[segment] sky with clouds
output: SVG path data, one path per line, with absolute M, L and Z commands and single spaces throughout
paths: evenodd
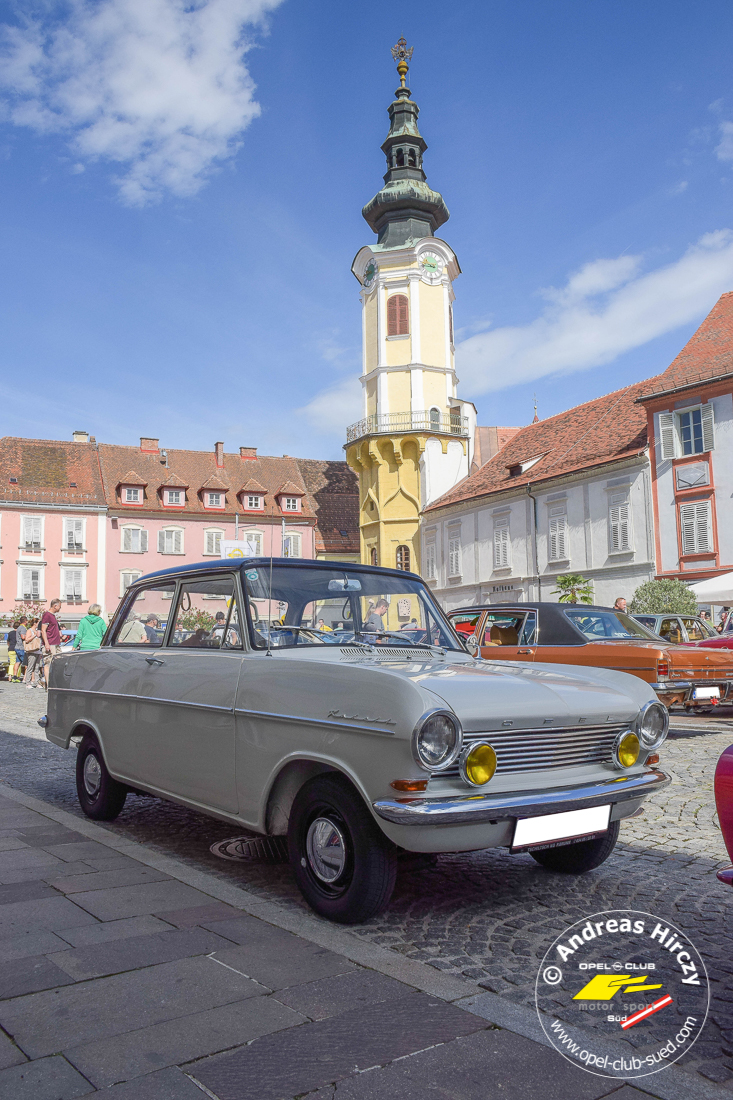
M 396 81 L 389 48 L 402 33 L 415 48 L 410 80 L 428 150 L 425 161 L 429 184 L 443 193 L 452 217 L 440 232 L 457 252 L 463 273 L 455 286 L 459 392 L 477 403 L 480 423 L 518 425 L 531 421 L 535 394 L 541 418 L 664 369 L 723 291 L 733 290 L 733 7 L 719 0 L 693 6 L 686 0 L 521 0 L 461 0 L 449 8 L 435 0 L 403 0 L 396 20 L 392 3 L 348 4 L 319 0 L 0 0 L 0 282 L 1 434 L 64 438 L 80 427 L 109 442 L 135 443 L 140 435 L 155 435 L 168 447 L 257 446 L 262 453 L 341 458 L 345 426 L 359 417 L 360 305 L 350 260 L 373 237 L 359 211 L 381 185 L 387 110 Z

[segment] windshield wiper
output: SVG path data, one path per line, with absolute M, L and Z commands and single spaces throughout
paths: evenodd
M 406 639 L 402 632 L 398 632 L 382 630 L 383 631 L 356 631 L 355 634 L 359 636 L 368 634 L 379 637 L 383 636 L 396 638 L 401 641 L 406 641 L 409 646 L 417 648 L 427 649 L 431 652 L 434 648 L 444 654 L 444 649 L 437 644 L 418 642 L 408 638 Z

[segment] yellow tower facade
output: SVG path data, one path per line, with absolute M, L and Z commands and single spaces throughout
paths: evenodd
M 383 148 L 388 161 L 384 187 L 363 210 L 364 217 L 379 237 L 376 243 L 360 249 L 351 268 L 359 283 L 362 306 L 362 419 L 347 429 L 346 459 L 360 479 L 361 561 L 420 572 L 420 515 L 423 508 L 451 488 L 469 472 L 475 425 L 475 407 L 458 399 L 454 359 L 453 284 L 461 269 L 450 246 L 433 234 L 450 216 L 441 195 L 428 188 L 421 164 L 426 145 L 417 127 L 418 110 L 404 81 L 411 52 L 402 39 L 393 50 L 402 82 L 389 109 L 391 127 Z

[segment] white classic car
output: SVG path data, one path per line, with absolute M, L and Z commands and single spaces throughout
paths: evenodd
M 108 820 L 118 816 L 130 791 L 154 794 L 263 835 L 287 836 L 292 871 L 308 903 L 324 917 L 347 923 L 361 921 L 384 909 L 392 893 L 400 852 L 444 853 L 501 846 L 528 853 L 550 870 L 580 873 L 602 864 L 616 844 L 620 819 L 635 812 L 647 796 L 670 781 L 656 766 L 669 719 L 650 686 L 638 678 L 604 669 L 480 660 L 460 640 L 421 579 L 412 573 L 330 561 L 230 559 L 142 576 L 127 592 L 98 651 L 63 653 L 51 665 L 46 737 L 60 747 L 77 743 L 77 793 L 86 815 Z

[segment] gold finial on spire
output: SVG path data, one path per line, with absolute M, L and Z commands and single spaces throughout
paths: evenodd
M 408 62 L 412 56 L 414 47 L 408 47 L 404 36 L 399 39 L 397 44 L 391 48 L 392 57 L 397 63 L 397 70 L 400 77 L 400 86 L 405 88 L 405 78 L 409 68 Z

